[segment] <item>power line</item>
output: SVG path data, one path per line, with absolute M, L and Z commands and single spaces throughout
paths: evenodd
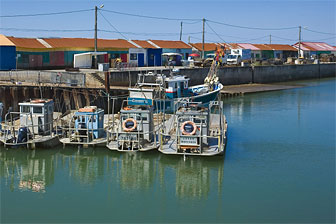
M 315 40 L 307 40 L 305 39 L 303 40 L 309 42 L 320 41 L 333 39 L 336 40 L 336 38 L 334 37 L 329 37 L 331 38 L 327 38 Z
M 0 30 L 13 31 L 18 31 L 37 32 L 91 32 L 95 30 L 93 29 L 38 29 L 22 28 L 2 27 L 0 27 Z M 117 31 L 107 30 L 103 29 L 99 29 L 97 30 L 101 32 L 116 33 L 120 33 L 129 35 L 156 36 L 175 36 L 179 34 L 179 33 L 154 33 L 146 32 L 138 33 L 140 32 Z M 188 33 L 184 33 L 184 35 L 191 35 L 196 34 L 200 34 L 203 32 L 190 32 Z
M 104 11 L 117 14 L 130 16 L 146 18 L 151 19 L 169 20 L 176 21 L 195 21 L 199 22 L 202 20 L 200 19 L 183 18 L 173 18 L 163 17 L 153 16 L 143 15 L 127 13 L 110 10 L 102 9 L 100 10 Z
M 216 37 L 220 37 L 218 38 L 220 39 L 225 43 L 227 42 L 223 39 L 222 38 L 219 34 L 217 34 L 217 32 L 209 25 L 207 21 L 206 22 L 207 26 L 218 36 Z
M 296 29 L 299 27 L 291 27 L 275 28 L 267 28 L 255 27 L 251 27 L 236 25 L 225 23 L 209 20 L 206 21 L 211 22 L 217 24 L 228 26 L 232 27 L 245 29 L 260 30 L 285 30 L 292 29 Z
M 4 18 L 19 17 L 25 17 L 42 16 L 58 15 L 65 14 L 77 13 L 82 12 L 92 11 L 95 9 L 84 9 L 82 10 L 76 10 L 70 11 L 56 12 L 46 13 L 30 14 L 13 15 L 0 15 L 0 17 Z
M 98 11 L 100 14 L 109 25 L 117 32 L 125 39 L 128 39 L 125 35 L 121 33 L 118 29 L 111 24 L 100 11 L 101 10 Z
M 209 44 L 209 42 L 212 43 L 218 43 L 218 41 L 211 40 L 207 39 L 204 40 L 207 41 Z M 189 36 L 192 38 L 198 40 L 202 40 L 202 38 L 195 37 L 193 36 Z
M 261 39 L 265 38 L 266 36 L 259 37 L 253 38 L 240 38 L 242 37 L 227 35 L 219 34 L 217 35 L 233 38 L 238 39 L 244 41 L 254 40 Z M 216 35 L 215 33 L 207 32 L 206 33 L 206 34 L 215 35 Z
M 95 30 L 93 29 L 89 29 L 85 30 L 85 29 L 74 30 L 58 29 L 35 29 L 19 28 L 6 28 L 0 27 L 0 30 L 15 31 L 19 31 L 36 32 L 91 32 Z
M 311 30 L 307 28 L 302 27 L 302 29 L 312 32 L 317 33 L 329 35 L 336 35 L 335 33 L 319 32 L 321 31 L 319 31 Z
M 293 41 L 297 41 L 297 39 L 291 39 L 277 36 L 273 35 L 271 36 L 273 37 L 284 40 Z
M 178 33 L 145 33 L 129 32 L 124 32 L 120 31 L 120 34 L 121 33 L 131 35 L 136 35 L 149 36 L 153 35 L 151 36 L 175 36 L 180 34 Z M 119 33 L 119 32 L 115 31 L 107 30 L 98 29 L 98 31 L 105 32 L 115 33 Z M 184 33 L 184 35 L 197 34 L 203 33 L 201 32 L 191 32 L 189 33 Z

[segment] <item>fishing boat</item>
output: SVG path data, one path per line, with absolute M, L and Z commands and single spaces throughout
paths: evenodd
M 183 101 L 179 101 L 174 103 L 176 111 L 172 117 L 167 122 L 160 133 L 160 144 L 159 151 L 165 154 L 190 155 L 207 156 L 212 156 L 224 154 L 227 137 L 227 124 L 226 119 L 223 113 L 223 106 L 221 101 L 212 101 L 207 105 L 200 103 Z
M 62 127 L 62 137 L 59 141 L 64 145 L 62 146 L 69 145 L 75 145 L 87 147 L 90 146 L 105 146 L 106 142 L 106 134 L 104 128 L 104 110 L 96 107 L 97 106 L 85 106 L 87 107 L 81 108 L 74 113 L 70 115 L 70 118 L 67 125 Z
M 158 136 L 160 128 L 164 120 L 164 114 L 157 112 L 154 116 L 154 107 L 151 105 L 154 97 L 154 89 L 148 89 L 143 91 L 146 98 L 136 104 L 133 102 L 130 104 L 129 100 L 124 100 L 119 114 L 113 117 L 112 123 L 107 130 L 107 146 L 110 150 L 127 151 L 145 151 L 157 149 L 159 145 Z
M 22 146 L 30 148 L 49 148 L 59 144 L 58 134 L 56 129 L 55 131 L 54 114 L 54 103 L 52 99 L 35 99 L 20 103 L 19 104 L 20 112 L 13 112 L 11 111 L 6 114 L 4 123 L 2 125 L 0 135 L 0 141 L 7 147 L 15 147 Z
M 175 69 L 171 71 L 169 76 L 167 77 L 163 74 L 156 74 L 152 72 L 138 75 L 138 82 L 134 88 L 129 88 L 129 96 L 128 98 L 130 106 L 132 104 L 137 105 L 147 99 L 147 97 L 144 90 L 149 89 L 153 89 L 155 92 L 155 96 L 154 100 L 148 102 L 157 109 L 162 112 L 164 109 L 166 113 L 174 113 L 174 102 L 178 99 L 183 99 L 194 102 L 199 102 L 203 104 L 207 104 L 211 101 L 215 100 L 217 96 L 220 92 L 223 86 L 219 81 L 219 79 L 216 75 L 217 71 L 217 64 L 213 63 L 206 78 L 205 77 L 204 84 L 189 87 L 189 78 L 179 75 L 179 70 Z M 160 99 L 157 103 L 155 99 Z

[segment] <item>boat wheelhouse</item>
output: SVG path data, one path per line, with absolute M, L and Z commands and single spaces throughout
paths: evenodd
M 34 148 L 37 147 L 50 147 L 59 144 L 58 135 L 54 128 L 54 103 L 52 99 L 37 99 L 28 101 L 19 103 L 20 112 L 10 112 L 6 114 L 2 132 L 0 140 L 4 143 L 5 146 L 25 146 Z
M 63 127 L 63 136 L 61 140 L 60 140 L 63 145 L 73 145 L 94 146 L 99 145 L 101 146 L 106 144 L 106 134 L 104 128 L 104 110 L 100 109 L 95 106 L 87 106 L 80 109 L 74 113 L 70 119 L 67 127 Z
M 176 110 L 175 114 L 168 121 L 160 134 L 160 144 L 159 151 L 165 154 L 193 155 L 206 156 L 210 156 L 219 155 L 224 153 L 226 143 L 227 123 L 224 115 L 222 102 L 212 101 L 207 105 L 205 105 L 200 103 L 181 101 L 173 103 Z
M 133 97 L 132 100 L 124 100 L 119 115 L 107 131 L 107 147 L 112 150 L 125 151 L 146 151 L 158 148 L 159 144 L 158 137 L 159 131 L 161 126 L 164 121 L 164 114 L 160 113 L 154 114 L 154 89 L 145 89 L 141 92 L 137 91 L 132 91 L 132 88 L 129 95 Z

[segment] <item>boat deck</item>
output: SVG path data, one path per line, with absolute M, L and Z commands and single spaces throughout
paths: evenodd
M 159 147 L 159 143 L 157 141 L 156 145 L 154 142 L 150 143 L 147 143 L 143 144 L 141 148 L 137 149 L 120 149 L 117 144 L 117 141 L 110 141 L 109 144 L 105 145 L 111 150 L 116 150 L 122 152 L 139 151 L 148 151 L 157 149 Z
M 85 141 L 81 142 L 75 141 L 70 141 L 70 138 L 63 138 L 59 140 L 61 141 L 60 142 L 64 145 L 75 145 L 92 146 L 105 146 L 107 141 L 106 138 L 102 138 L 94 139 L 91 141 L 87 141 L 89 142 Z

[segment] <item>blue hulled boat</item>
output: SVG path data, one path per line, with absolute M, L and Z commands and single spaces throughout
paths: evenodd
M 139 78 L 136 87 L 129 89 L 128 105 L 150 105 L 154 106 L 154 111 L 157 110 L 161 111 L 165 110 L 166 113 L 173 113 L 174 102 L 178 99 L 185 99 L 191 102 L 198 102 L 206 105 L 211 101 L 215 100 L 218 94 L 223 87 L 215 73 L 215 69 L 211 69 L 203 84 L 189 87 L 188 83 L 190 79 L 184 76 L 178 74 L 177 70 L 171 72 L 169 78 L 162 74 L 146 73 L 148 74 L 139 74 Z M 147 92 L 152 94 L 153 90 L 155 96 L 154 100 L 146 96 Z

